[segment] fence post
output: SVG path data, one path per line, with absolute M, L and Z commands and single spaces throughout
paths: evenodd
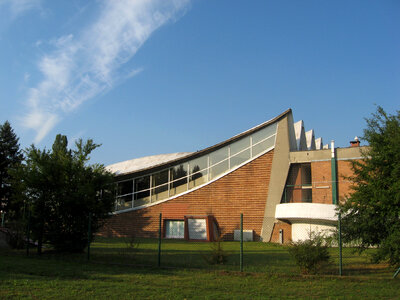
M 339 276 L 342 276 L 342 243 L 341 234 L 342 236 L 341 227 L 341 214 L 339 211 L 338 216 L 338 231 L 339 237 L 338 235 L 339 258 Z
M 89 212 L 88 219 L 88 238 L 87 255 L 87 259 L 89 262 L 90 258 L 90 252 L 91 236 L 91 220 L 92 216 L 91 212 Z
M 28 215 L 27 224 L 26 241 L 26 255 L 29 256 L 30 240 L 30 226 L 31 212 L 29 207 L 28 209 Z
M 162 232 L 161 231 L 162 219 L 162 215 L 160 212 L 159 217 L 159 222 L 158 239 L 158 267 L 160 267 L 161 263 L 161 236 Z
M 243 213 L 241 213 L 240 220 L 240 272 L 243 272 Z

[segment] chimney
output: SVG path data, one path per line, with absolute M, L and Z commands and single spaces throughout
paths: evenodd
M 360 142 L 358 137 L 356 136 L 353 141 L 350 141 L 350 146 L 353 147 L 358 147 L 360 146 Z

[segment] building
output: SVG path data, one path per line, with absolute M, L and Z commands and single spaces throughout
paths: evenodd
M 303 238 L 306 231 L 324 231 L 335 227 L 337 220 L 335 209 L 336 201 L 344 200 L 350 189 L 350 183 L 345 177 L 351 175 L 351 160 L 361 159 L 361 148 L 357 139 L 350 148 L 338 148 L 323 146 L 322 138 L 315 139 L 313 130 L 305 132 L 303 121 L 293 122 L 291 109 L 268 121 L 209 148 L 191 153 L 178 153 L 145 157 L 114 164 L 106 167 L 115 174 L 117 189 L 115 211 L 100 232 L 101 235 L 118 236 L 157 237 L 161 213 L 162 234 L 164 238 L 180 238 L 190 240 L 212 240 L 219 236 L 226 240 L 233 240 L 240 225 L 240 214 L 244 215 L 244 230 L 248 239 L 283 243 L 291 240 L 295 241 Z

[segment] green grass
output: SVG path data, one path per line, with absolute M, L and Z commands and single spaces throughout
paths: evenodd
M 189 243 L 182 241 L 163 241 L 161 261 L 163 268 L 159 269 L 155 267 L 157 263 L 157 240 L 140 240 L 139 247 L 134 251 L 127 246 L 126 239 L 96 239 L 92 246 L 91 262 L 87 262 L 85 254 L 65 255 L 45 253 L 40 258 L 33 254 L 29 257 L 25 256 L 24 251 L 1 251 L 0 256 L 0 299 L 16 298 L 21 299 L 90 299 L 98 298 L 119 299 L 314 299 L 322 298 L 343 299 L 400 299 L 400 278 L 391 279 L 394 270 L 383 265 L 372 265 L 365 255 L 360 256 L 345 249 L 345 269 L 348 275 L 341 277 L 334 275 L 302 276 L 287 252 L 287 248 L 278 245 L 261 243 L 245 243 L 245 273 L 239 273 L 239 242 L 224 242 L 223 247 L 229 254 L 227 265 L 217 266 L 207 264 L 203 258 L 209 251 L 209 243 Z M 332 270 L 324 270 L 325 275 L 333 270 L 337 274 L 337 269 L 334 264 Z M 338 249 L 331 249 L 333 255 Z
M 198 243 L 176 240 L 162 240 L 161 262 L 163 267 L 190 268 L 213 270 L 239 271 L 239 258 L 240 244 L 236 242 L 223 242 L 222 245 L 229 258 L 225 265 L 209 265 L 204 257 L 210 256 L 210 243 Z M 130 238 L 96 238 L 96 242 L 92 244 L 91 253 L 91 259 L 97 262 L 126 264 L 144 266 L 157 266 L 158 256 L 158 239 L 134 239 L 136 248 L 132 249 L 129 245 Z M 273 274 L 284 274 L 288 275 L 299 274 L 299 270 L 294 261 L 289 254 L 286 247 L 277 244 L 256 242 L 244 242 L 244 271 L 249 272 L 257 272 Z M 376 250 L 372 249 L 360 255 L 354 252 L 353 248 L 343 248 L 343 275 L 383 276 L 390 278 L 392 270 L 387 268 L 386 264 L 371 264 L 369 254 Z M 321 270 L 322 274 L 329 275 L 338 275 L 339 256 L 337 248 L 331 248 L 330 253 L 332 258 L 330 263 L 325 269 Z

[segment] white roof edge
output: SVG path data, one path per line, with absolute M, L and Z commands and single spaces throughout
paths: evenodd
M 155 155 L 138 158 L 133 159 L 113 164 L 106 166 L 106 169 L 116 175 L 121 175 L 146 169 L 178 159 L 184 157 L 193 153 L 194 152 L 177 152 L 179 153 L 163 154 Z
M 277 118 L 278 117 L 273 117 L 275 118 L 272 118 L 262 123 L 255 126 L 253 126 L 253 127 L 238 134 L 237 134 L 230 138 L 228 139 L 232 139 L 236 137 L 247 133 L 248 132 L 249 132 L 259 127 L 261 127 L 266 124 L 273 121 L 273 120 Z
M 177 152 L 179 153 L 164 154 L 142 157 L 120 162 L 106 166 L 106 169 L 116 175 L 121 175 L 140 171 L 148 169 L 160 165 L 191 155 L 196 152 Z M 292 113 L 290 109 L 277 116 L 266 121 L 247 130 L 235 135 L 222 143 L 240 136 L 245 134 L 270 123 L 273 124 L 274 119 L 277 122 L 280 117 L 288 113 Z M 220 145 L 218 144 L 204 149 L 200 151 L 202 151 L 215 146 Z

